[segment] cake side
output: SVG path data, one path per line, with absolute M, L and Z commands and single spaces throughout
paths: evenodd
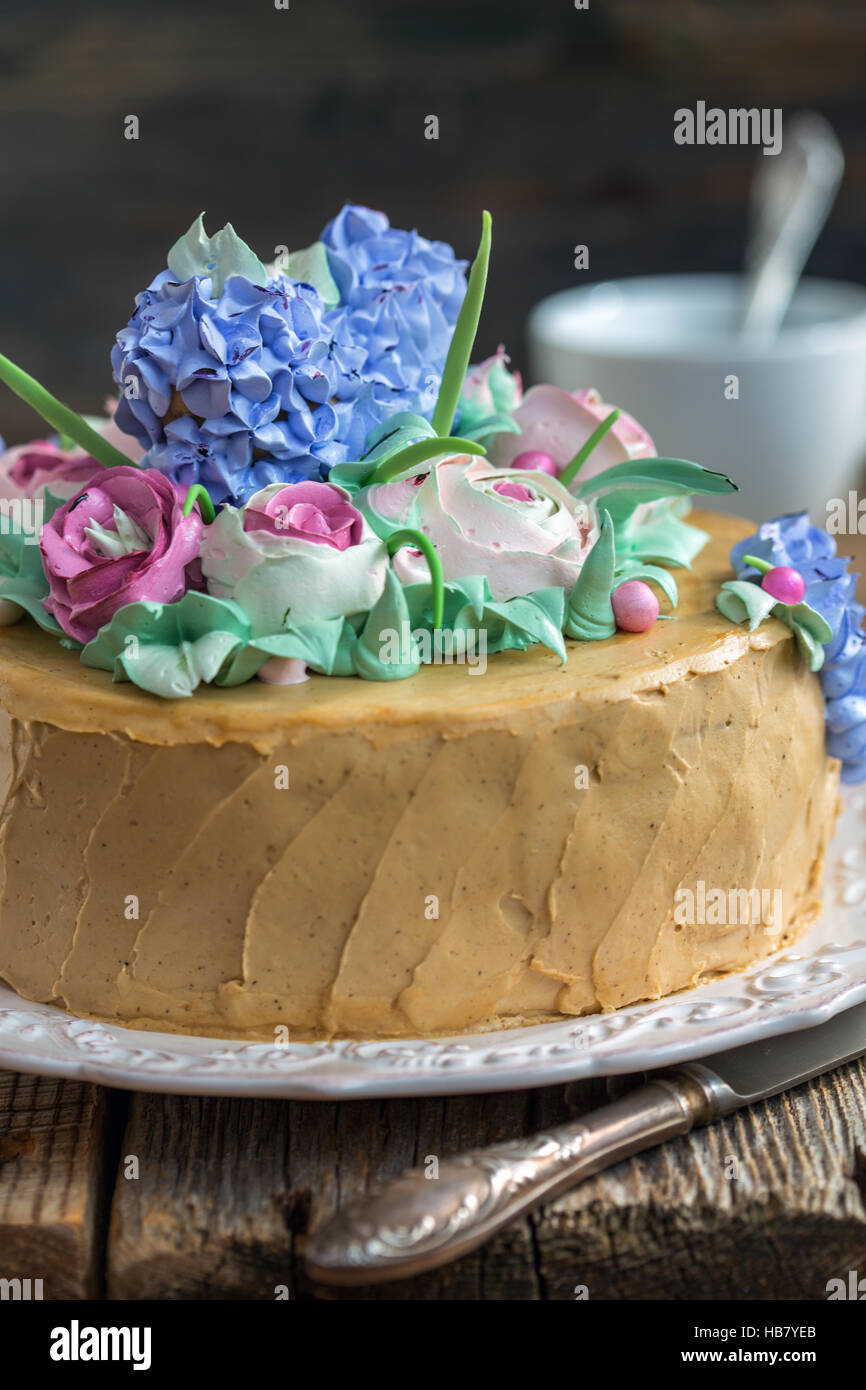
M 713 539 L 682 584 L 678 619 L 638 635 L 570 646 L 566 667 L 539 649 L 493 656 L 482 679 L 462 667 L 427 667 L 412 681 L 383 686 L 336 678 L 314 679 L 300 691 L 246 685 L 170 706 L 79 666 L 42 634 L 16 627 L 0 633 L 0 701 L 5 709 L 0 975 L 26 997 L 60 1003 L 75 1013 L 152 1028 L 273 1039 L 275 1027 L 288 1026 L 292 1036 L 400 1036 L 504 1026 L 617 1006 L 684 988 L 710 971 L 738 969 L 792 941 L 819 910 L 821 867 L 835 818 L 837 766 L 824 751 L 824 709 L 818 684 L 797 656 L 791 631 L 773 620 L 751 634 L 726 622 L 713 606 L 731 542 L 749 530 L 745 523 L 703 516 Z M 724 894 L 758 891 L 758 910 L 745 921 L 677 920 L 680 900 L 700 902 L 701 886 Z

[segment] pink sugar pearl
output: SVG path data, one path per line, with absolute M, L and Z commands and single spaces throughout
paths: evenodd
M 616 623 L 619 628 L 626 631 L 636 633 L 647 631 L 653 626 L 659 615 L 659 602 L 653 590 L 644 582 L 632 579 L 621 584 L 611 595 L 611 602 Z
M 516 469 L 539 471 L 546 473 L 553 477 L 558 477 L 559 469 L 553 458 L 547 453 L 541 450 L 531 449 L 519 454 L 513 461 L 510 466 Z
M 802 600 L 805 590 L 805 583 L 800 572 L 788 566 L 777 566 L 765 573 L 761 581 L 761 587 L 780 602 L 789 605 L 797 604 Z

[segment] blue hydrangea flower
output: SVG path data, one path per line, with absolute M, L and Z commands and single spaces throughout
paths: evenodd
M 359 458 L 370 433 L 397 412 L 407 410 L 431 417 L 450 340 L 465 290 L 464 263 L 456 261 L 452 248 L 390 227 L 385 215 L 347 205 L 322 235 L 341 303 L 329 310 L 315 287 L 292 279 L 279 269 L 266 270 L 229 228 L 207 240 L 200 220 L 180 242 L 184 258 L 159 274 L 138 298 L 131 321 L 117 336 L 111 364 L 122 393 L 115 422 L 146 448 L 145 465 L 157 467 L 178 481 L 204 483 L 215 502 L 242 502 L 266 483 L 327 477 L 332 466 Z M 202 237 L 211 251 L 228 236 L 223 248 L 254 277 L 237 272 L 214 278 L 214 260 L 190 276 Z
M 826 703 L 828 753 L 842 761 L 842 781 L 855 784 L 866 779 L 866 634 L 861 627 L 866 610 L 855 598 L 857 575 L 848 571 L 849 560 L 836 555 L 835 541 L 827 532 L 811 524 L 806 513 L 784 515 L 761 526 L 755 534 L 733 547 L 730 558 L 739 579 L 755 579 L 758 571 L 742 562 L 744 554 L 751 554 L 774 565 L 787 565 L 798 570 L 806 583 L 804 601 L 821 614 L 833 630 L 833 638 L 826 648 L 820 679 Z
M 374 389 L 369 403 L 378 423 L 400 410 L 429 417 L 435 405 L 447 352 L 466 289 L 466 262 L 458 260 L 449 244 L 427 240 L 416 231 L 405 231 L 391 227 L 386 214 L 348 203 L 323 231 L 320 239 L 327 248 L 330 271 L 340 291 L 340 305 L 326 317 L 329 325 L 341 325 L 351 340 L 366 349 L 362 377 Z

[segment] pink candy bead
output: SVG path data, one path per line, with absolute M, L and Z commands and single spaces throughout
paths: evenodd
M 787 566 L 777 566 L 764 574 L 761 581 L 761 588 L 782 603 L 789 605 L 797 604 L 802 600 L 805 590 L 805 583 L 800 573 L 796 570 Z
M 546 473 L 553 477 L 558 477 L 559 469 L 553 458 L 546 452 L 534 449 L 530 449 L 519 454 L 509 466 L 516 469 L 539 471 Z
M 620 629 L 635 633 L 645 632 L 653 626 L 659 615 L 659 602 L 654 592 L 646 583 L 636 580 L 631 580 L 623 583 L 612 593 L 611 600 L 615 621 Z

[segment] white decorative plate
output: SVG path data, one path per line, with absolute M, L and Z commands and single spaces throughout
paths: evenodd
M 866 998 L 866 791 L 848 792 L 828 863 L 825 913 L 792 953 L 771 957 L 745 973 L 726 976 L 658 1002 L 632 1006 L 617 1012 L 526 1028 L 447 1039 L 270 1044 L 234 1042 L 140 1031 L 73 1018 L 52 1006 L 29 1003 L 0 985 L 0 1067 L 90 1081 L 120 1088 L 181 1093 L 333 1100 L 341 1098 L 479 1092 L 522 1088 L 664 1066 L 765 1037 L 815 1025 Z

